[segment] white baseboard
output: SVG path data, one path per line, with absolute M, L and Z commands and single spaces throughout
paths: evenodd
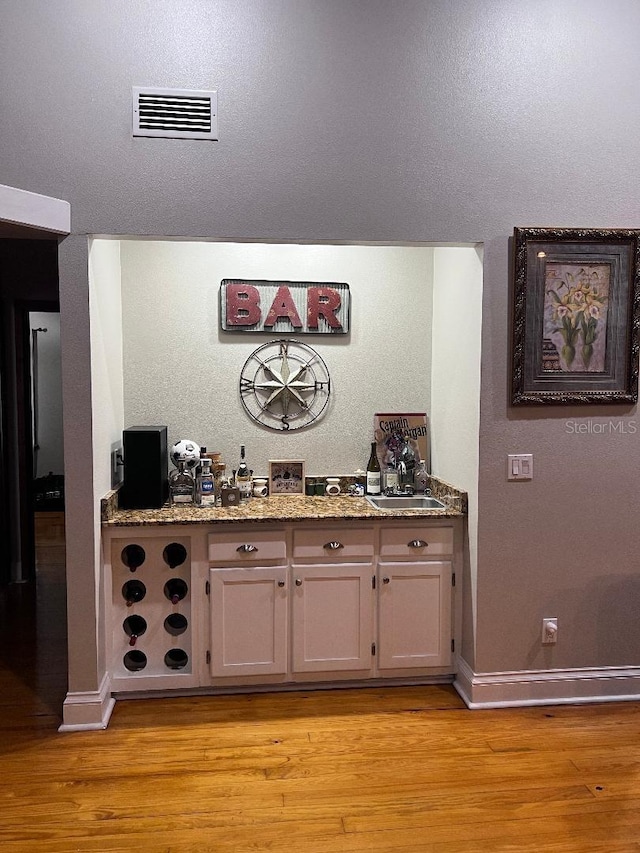
M 86 731 L 106 729 L 116 701 L 111 694 L 111 687 L 109 678 L 105 673 L 99 690 L 84 692 L 68 692 L 63 705 L 63 724 L 57 729 L 61 732 Z
M 455 688 L 470 709 L 480 709 L 557 704 L 640 700 L 640 667 L 613 667 L 519 671 L 513 672 L 475 673 L 463 659 L 458 660 L 458 670 L 454 683 Z

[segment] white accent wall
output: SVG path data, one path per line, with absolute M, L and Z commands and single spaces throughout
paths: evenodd
M 89 242 L 89 280 L 90 290 L 92 399 L 94 493 L 98 496 L 104 496 L 111 488 L 111 445 L 121 441 L 124 418 L 123 395 L 123 356 L 120 249 L 120 240 L 94 239 Z
M 482 268 L 482 247 L 439 247 L 434 249 L 434 269 L 432 363 L 433 367 L 431 432 L 432 438 L 432 470 L 442 479 L 466 491 L 469 499 L 468 526 L 468 569 L 464 579 L 470 586 L 471 600 L 464 616 L 475 619 L 477 560 L 480 395 L 481 363 Z M 465 640 L 472 649 L 473 631 L 466 631 Z
M 221 453 L 229 469 L 238 465 L 240 443 L 245 443 L 249 464 L 257 474 L 267 473 L 268 459 L 304 459 L 310 475 L 348 475 L 367 464 L 373 432 L 374 412 L 431 411 L 431 334 L 433 249 L 427 247 L 318 245 L 123 240 L 121 244 L 124 358 L 124 425 L 167 424 L 170 443 L 186 437 Z M 351 292 L 351 332 L 346 335 L 285 335 L 312 345 L 325 361 L 331 375 L 332 391 L 328 410 L 315 424 L 295 432 L 274 431 L 257 425 L 244 411 L 239 396 L 239 375 L 244 362 L 256 348 L 279 335 L 224 332 L 219 329 L 219 291 L 222 278 L 348 282 Z

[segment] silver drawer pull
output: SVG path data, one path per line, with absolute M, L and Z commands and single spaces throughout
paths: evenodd
M 340 542 L 336 540 L 325 543 L 323 547 L 328 550 L 337 550 L 342 548 L 345 546 Z
M 419 548 L 428 547 L 428 543 L 425 541 L 420 539 L 416 539 L 408 542 L 408 547 L 413 548 Z
M 295 581 L 295 585 L 299 587 L 300 586 L 302 585 L 302 579 L 300 578 L 296 578 Z
M 258 548 L 252 544 L 243 544 L 238 546 L 236 550 L 240 553 L 250 553 L 257 552 Z

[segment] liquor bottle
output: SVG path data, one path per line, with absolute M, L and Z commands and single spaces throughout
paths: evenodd
M 195 483 L 193 475 L 184 461 L 179 461 L 177 470 L 171 473 L 169 486 L 171 502 L 173 504 L 193 504 L 195 495 Z
M 140 545 L 134 544 L 129 544 L 122 549 L 121 556 L 122 562 L 129 568 L 131 572 L 135 572 L 144 562 L 146 558 L 146 554 L 144 550 Z
M 376 451 L 376 441 L 371 441 L 371 452 L 366 471 L 366 492 L 370 495 L 380 495 L 381 491 L 381 470 Z
M 240 463 L 236 472 L 235 478 L 236 484 L 240 491 L 240 500 L 243 502 L 247 500 L 251 497 L 252 489 L 252 476 L 245 460 L 245 446 L 241 444 L 240 453 Z
M 188 592 L 188 587 L 184 580 L 177 578 L 173 578 L 165 583 L 164 589 L 164 593 L 167 599 L 169 599 L 175 606 L 180 600 L 184 599 Z
M 123 623 L 123 629 L 129 637 L 129 646 L 135 646 L 138 638 L 147 631 L 147 623 L 145 619 L 138 615 L 133 615 L 126 618 Z
M 174 542 L 170 542 L 163 550 L 162 556 L 165 563 L 172 569 L 174 569 L 183 564 L 187 558 L 187 551 L 184 545 Z
M 214 476 L 211 470 L 211 459 L 204 457 L 201 461 L 200 469 L 196 481 L 196 502 L 198 506 L 207 507 L 211 507 L 215 506 L 215 491 Z
M 126 602 L 126 606 L 130 607 L 144 598 L 146 594 L 146 586 L 141 582 L 136 580 L 132 580 L 125 583 L 122 588 L 122 595 Z

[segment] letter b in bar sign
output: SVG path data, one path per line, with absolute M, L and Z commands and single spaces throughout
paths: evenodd
M 290 282 L 235 279 L 223 279 L 220 288 L 220 322 L 222 331 L 310 334 L 347 334 L 350 327 L 350 292 L 348 284 L 331 282 Z

